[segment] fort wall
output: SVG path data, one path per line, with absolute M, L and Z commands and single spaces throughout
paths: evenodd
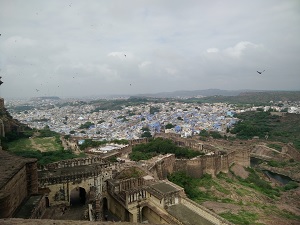
M 185 171 L 190 176 L 195 178 L 199 178 L 205 174 L 209 174 L 215 177 L 219 172 L 228 173 L 230 166 L 234 163 L 247 167 L 250 166 L 250 151 L 233 151 L 225 155 L 219 154 L 220 155 L 201 156 L 191 159 L 176 159 L 174 166 L 174 171 Z
M 182 198 L 181 201 L 181 203 L 199 215 L 217 225 L 234 225 L 223 218 L 209 210 L 202 206 L 187 198 Z
M 170 154 L 166 155 L 161 157 L 163 158 L 160 158 L 153 164 L 147 169 L 153 174 L 160 179 L 166 179 L 168 175 L 174 172 L 175 156 L 174 154 Z
M 27 197 L 28 191 L 26 183 L 27 183 L 26 168 L 26 166 L 25 166 L 17 172 L 12 178 L 13 179 L 9 180 L 1 191 L 0 200 L 0 218 L 5 218 L 12 217 L 12 216 L 15 211 L 26 197 Z
M 48 165 L 43 165 L 39 166 L 38 170 L 47 170 L 64 168 L 69 167 L 73 167 L 85 165 L 91 165 L 97 163 L 102 163 L 104 164 L 103 160 L 101 156 L 93 156 L 95 157 L 78 158 L 74 159 L 64 160 L 52 163 L 46 164 Z
M 156 161 L 154 166 L 152 166 L 150 171 L 157 174 L 160 179 L 165 179 L 166 175 L 161 172 L 163 171 L 167 171 L 170 173 L 174 171 L 185 171 L 188 175 L 192 177 L 199 178 L 205 174 L 210 174 L 214 176 L 221 172 L 227 173 L 229 171 L 229 167 L 234 163 L 247 167 L 251 166 L 250 165 L 250 150 L 236 149 L 232 149 L 226 152 L 219 152 L 214 146 L 205 144 L 205 145 L 192 138 L 188 139 L 184 138 L 181 138 L 179 134 L 167 133 L 156 133 L 155 138 L 161 137 L 160 138 L 170 139 L 178 146 L 187 147 L 199 151 L 206 153 L 207 152 L 214 152 L 214 154 L 212 155 L 199 156 L 195 158 L 191 159 L 176 159 L 170 163 L 162 163 L 165 161 Z

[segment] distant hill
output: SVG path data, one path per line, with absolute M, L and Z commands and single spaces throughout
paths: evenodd
M 271 101 L 277 102 L 280 101 L 284 102 L 285 101 L 289 101 L 300 102 L 300 91 L 263 91 L 261 92 L 243 92 L 236 96 L 224 96 L 218 95 L 214 96 L 210 96 L 199 99 L 193 99 L 193 101 L 206 102 L 214 103 L 219 102 L 235 103 L 250 104 L 263 104 L 268 103 Z
M 44 96 L 40 97 L 36 97 L 29 99 L 32 101 L 48 100 L 60 100 L 60 98 L 56 96 Z
M 252 104 L 257 103 L 267 103 L 271 101 L 300 101 L 300 91 L 269 91 L 247 90 L 231 90 L 209 89 L 204 90 L 184 91 L 165 92 L 153 94 L 146 94 L 136 95 L 136 97 L 165 98 L 187 98 L 192 101 L 207 102 L 219 102 L 240 103 L 248 103 Z
M 188 98 L 200 96 L 206 97 L 204 96 L 213 96 L 217 95 L 224 96 L 236 96 L 243 92 L 249 91 L 247 90 L 230 90 L 212 89 L 207 89 L 203 90 L 194 90 L 190 91 L 184 90 L 180 91 L 168 92 L 164 92 L 152 94 L 141 94 L 136 96 L 143 97 L 162 98 Z

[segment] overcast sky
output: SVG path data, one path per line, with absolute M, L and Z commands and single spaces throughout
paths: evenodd
M 4 83 L 0 86 L 0 96 L 6 98 L 45 96 L 57 96 L 61 97 L 118 94 L 135 94 L 182 90 L 197 90 L 213 88 L 229 90 L 251 89 L 258 90 L 300 90 L 300 0 L 294 0 L 210 0 L 88 0 L 84 1 L 68 0 L 19 0 L 0 0 L 0 74 Z M 265 72 L 258 74 L 256 70 Z

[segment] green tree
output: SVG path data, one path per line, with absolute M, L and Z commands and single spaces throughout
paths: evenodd
M 165 129 L 170 129 L 176 127 L 174 125 L 169 123 L 169 125 L 168 123 L 165 127 Z
M 95 124 L 94 123 L 87 121 L 89 122 L 85 122 L 85 123 L 80 125 L 79 128 L 80 129 L 87 129 L 91 126 Z
M 146 131 L 142 133 L 141 137 L 144 138 L 144 137 L 147 138 L 151 138 L 152 136 L 150 132 L 148 131 Z

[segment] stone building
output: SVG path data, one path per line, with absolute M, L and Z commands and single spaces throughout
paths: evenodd
M 31 218 L 33 217 L 38 218 L 40 213 L 42 213 L 43 204 L 37 203 L 42 200 L 42 196 L 38 195 L 38 185 L 37 164 L 37 160 L 33 159 L 23 158 L 11 155 L 5 151 L 4 152 L 0 146 L 0 218 L 18 217 L 27 218 L 25 217 Z M 23 204 L 25 208 L 21 208 Z

